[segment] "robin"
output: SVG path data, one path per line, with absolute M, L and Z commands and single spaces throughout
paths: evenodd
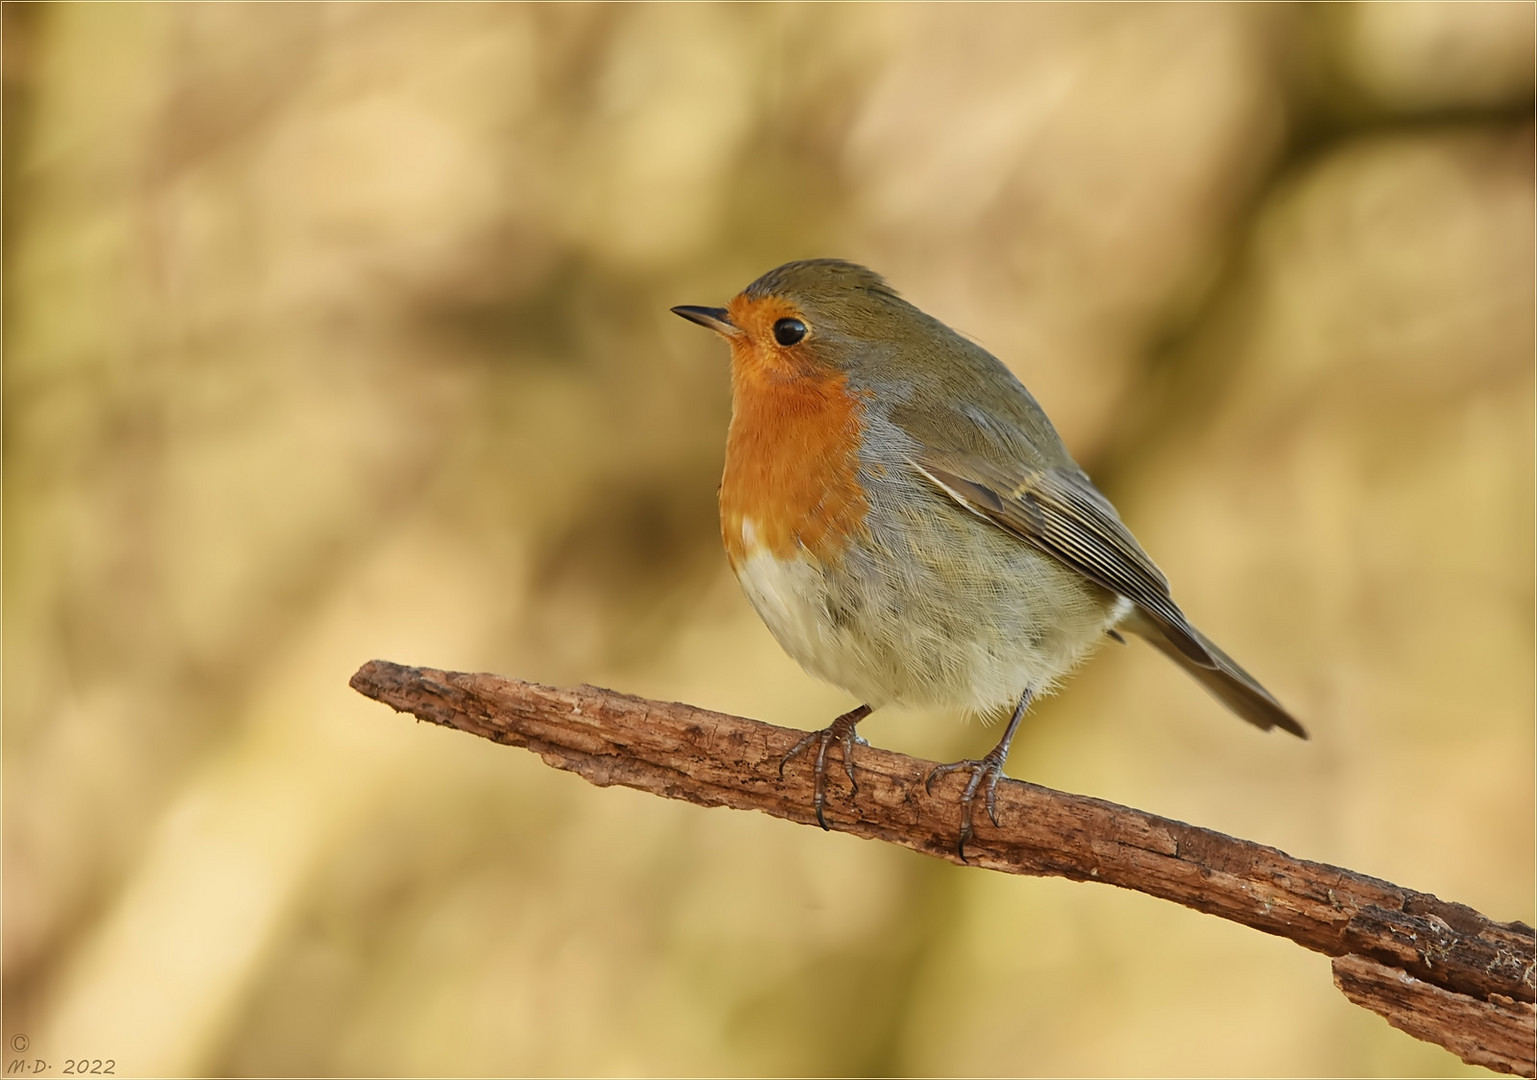
M 901 298 L 879 275 L 850 261 L 820 259 L 787 263 L 759 277 L 725 307 L 678 306 L 671 311 L 718 333 L 731 346 L 732 412 L 718 506 L 728 561 L 753 606 L 783 648 L 806 669 L 865 702 L 793 747 L 785 763 L 815 744 L 815 811 L 823 829 L 828 749 L 837 742 L 852 786 L 856 727 L 873 709 L 889 704 L 953 707 L 988 716 L 1012 709 L 1001 739 L 986 756 L 936 767 L 926 784 L 956 770 L 970 773 L 961 797 L 960 856 L 973 833 L 973 802 L 985 783 L 987 813 L 997 825 L 995 793 L 1013 738 L 1032 700 L 1048 692 L 1105 637 L 1127 630 L 1154 644 L 1238 716 L 1262 729 L 1280 728 L 1305 739 L 1308 733 L 1258 682 L 1192 625 L 1172 599 L 1167 580 L 1071 456 L 1039 404 L 1007 368 L 988 352 Z

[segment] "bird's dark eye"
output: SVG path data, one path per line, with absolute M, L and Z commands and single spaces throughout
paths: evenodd
M 774 323 L 773 334 L 776 341 L 782 346 L 788 347 L 796 344 L 804 338 L 807 332 L 807 327 L 801 320 L 793 318 L 781 318 Z

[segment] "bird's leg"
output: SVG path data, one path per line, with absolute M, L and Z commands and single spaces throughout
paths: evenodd
M 844 768 L 849 778 L 852 791 L 857 792 L 852 759 L 853 746 L 856 739 L 856 727 L 873 709 L 868 705 L 861 705 L 837 718 L 826 728 L 808 733 L 780 760 L 779 773 L 782 779 L 785 765 L 815 742 L 819 744 L 815 761 L 815 786 L 814 807 L 818 822 L 824 830 L 828 830 L 823 811 L 826 793 L 826 768 L 828 747 L 835 741 L 841 742 Z
M 970 768 L 972 776 L 961 798 L 962 818 L 957 851 L 961 859 L 965 863 L 965 845 L 973 834 L 973 800 L 985 777 L 987 781 L 986 806 L 990 818 L 995 826 L 1000 824 L 996 809 L 996 789 L 1015 734 L 1033 696 L 1032 689 L 1026 688 L 1013 712 L 1000 742 L 982 759 L 967 759 L 939 766 L 932 770 L 926 782 L 926 790 L 931 794 L 935 779 L 951 772 Z

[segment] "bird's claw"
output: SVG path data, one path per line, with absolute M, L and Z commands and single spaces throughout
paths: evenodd
M 783 778 L 785 765 L 792 759 L 802 753 L 814 743 L 818 744 L 815 756 L 814 774 L 815 784 L 813 806 L 818 823 L 826 832 L 829 828 L 824 815 L 826 792 L 826 761 L 828 748 L 835 739 L 835 733 L 828 728 L 811 732 L 796 743 L 780 762 L 779 775 Z M 845 746 L 845 768 L 853 785 L 852 769 L 847 746 Z
M 957 853 L 962 862 L 966 862 L 965 847 L 974 834 L 973 819 L 975 797 L 985 778 L 987 782 L 985 804 L 988 815 L 995 827 L 1002 826 L 996 807 L 996 791 L 1002 772 L 1005 754 L 999 754 L 995 751 L 980 759 L 965 759 L 952 763 L 936 766 L 925 781 L 926 791 L 932 795 L 934 780 L 952 772 L 969 769 L 972 774 L 960 800 L 962 815 L 957 847 Z
M 824 815 L 826 797 L 826 769 L 828 749 L 836 741 L 841 744 L 844 770 L 850 782 L 852 795 L 858 792 L 852 757 L 853 746 L 856 742 L 865 743 L 856 733 L 856 725 L 872 710 L 867 706 L 861 706 L 837 718 L 828 727 L 809 733 L 799 740 L 781 760 L 778 772 L 782 780 L 785 767 L 791 760 L 807 750 L 813 743 L 817 744 L 814 769 L 815 784 L 813 805 L 817 822 L 826 831 L 830 831 Z

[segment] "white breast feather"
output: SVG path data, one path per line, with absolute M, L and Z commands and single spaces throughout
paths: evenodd
M 869 704 L 945 705 L 984 714 L 1010 705 L 1027 685 L 1043 694 L 1128 613 L 1131 603 L 1120 596 L 1104 607 L 1079 589 L 1063 589 L 1057 573 L 1036 581 L 1035 594 L 1049 597 L 1048 633 L 1042 633 L 1042 616 L 1014 597 L 983 590 L 958 598 L 918 573 L 912 580 L 876 577 L 865 583 L 866 596 L 838 626 L 827 616 L 831 583 L 804 553 L 781 559 L 760 542 L 756 524 L 745 517 L 740 525 L 745 555 L 734 569 L 747 598 L 784 650 L 808 671 L 838 685 Z M 926 617 L 934 606 L 958 603 L 971 607 L 978 633 L 955 632 Z M 900 611 L 898 618 L 872 622 L 866 613 Z M 1043 561 L 1034 570 L 1043 573 L 1055 564 L 1030 554 Z
M 767 549 L 756 544 L 757 532 L 750 519 L 743 520 L 742 532 L 746 556 L 736 569 L 737 577 L 748 599 L 775 637 L 791 656 L 805 666 L 816 668 L 823 642 L 819 616 L 820 573 L 803 558 L 780 559 Z

